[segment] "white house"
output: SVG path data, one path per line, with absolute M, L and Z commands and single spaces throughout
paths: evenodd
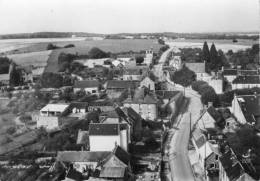
M 117 145 L 118 145 L 127 151 L 128 149 L 128 144 L 130 139 L 128 136 L 128 130 L 127 125 L 119 124 L 111 124 L 95 123 L 91 123 L 89 126 L 89 135 L 90 151 L 112 151 L 116 144 Z
M 251 75 L 249 76 L 238 76 L 233 80 L 231 85 L 233 90 L 236 89 L 242 89 L 247 88 L 260 87 L 260 76 L 258 75 Z
M 147 50 L 146 53 L 144 60 L 144 64 L 149 65 L 152 63 L 153 57 L 153 50 L 151 49 L 149 50 Z
M 208 83 L 215 91 L 217 94 L 222 94 L 223 92 L 223 79 L 219 78 L 213 78 L 209 80 Z
M 93 94 L 97 94 L 99 92 L 99 88 L 100 84 L 97 80 L 84 80 L 82 81 L 77 81 L 75 82 L 73 90 L 74 92 L 75 93 L 81 90 L 83 90 L 87 93 Z
M 132 68 L 130 69 L 125 69 L 123 75 L 123 80 L 135 80 L 139 81 L 141 79 L 142 75 L 144 72 L 144 70 L 142 69 Z
M 221 115 L 213 106 L 209 106 L 206 110 L 205 109 L 197 121 L 198 127 L 203 130 L 210 128 L 214 128 L 216 127 L 216 123 L 222 120 L 223 119 Z
M 185 66 L 189 69 L 193 71 L 196 75 L 196 79 L 199 80 L 206 81 L 210 79 L 211 77 L 206 71 L 206 64 L 204 61 L 203 63 L 199 62 L 196 62 L 192 63 L 185 63 Z
M 66 112 L 67 110 L 68 112 L 69 104 L 48 104 L 40 110 L 40 115 L 43 116 L 60 116 Z
M 157 106 L 157 102 L 158 102 L 154 95 L 152 93 L 148 92 L 143 88 L 140 88 L 136 90 L 134 95 L 132 99 L 132 95 L 129 94 L 127 99 L 123 102 L 125 108 L 126 107 L 130 107 L 138 113 L 140 114 L 143 119 L 156 120 L 158 116 Z
M 140 87 L 145 87 L 149 89 L 150 90 L 155 91 L 155 83 L 152 79 L 151 81 L 151 77 L 150 79 L 147 75 L 140 83 Z

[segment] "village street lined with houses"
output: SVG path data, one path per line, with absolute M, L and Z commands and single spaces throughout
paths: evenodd
M 255 0 L 213 0 L 209 1 L 193 0 L 173 0 L 169 1 L 153 0 L 97 0 L 93 1 L 87 0 L 44 0 L 0 0 L 0 181 L 260 181 L 260 59 L 259 30 L 259 20 L 255 16 L 259 14 Z

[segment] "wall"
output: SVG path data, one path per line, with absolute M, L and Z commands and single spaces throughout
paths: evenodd
M 97 94 L 98 92 L 98 87 L 94 87 L 90 88 L 84 88 L 84 90 L 87 94 L 88 92 L 92 94 L 93 91 L 95 91 L 95 93 L 93 93 L 93 94 Z M 73 92 L 75 93 L 83 89 L 81 88 L 73 88 Z
M 223 80 L 221 79 L 210 79 L 212 80 L 208 81 L 208 84 L 214 89 L 217 94 L 222 94 L 223 92 Z
M 73 168 L 74 168 L 78 171 L 82 173 L 83 173 L 84 169 L 86 169 L 86 167 L 90 168 L 94 170 L 96 168 L 97 164 L 97 162 L 76 162 L 73 164 Z
M 141 75 L 123 75 L 123 80 L 140 80 L 141 79 Z
M 145 78 L 144 80 L 140 82 L 140 87 L 146 86 L 144 87 L 150 88 L 150 90 L 155 90 L 155 83 L 148 78 Z
M 112 151 L 115 147 L 115 142 L 116 144 L 121 146 L 120 143 L 120 135 L 115 135 L 111 136 L 105 135 L 107 136 L 100 135 L 102 136 L 96 136 L 90 135 L 89 137 L 90 147 L 90 151 Z
M 200 129 L 215 128 L 215 121 L 208 112 L 205 112 L 204 114 L 198 122 L 198 125 Z
M 236 97 L 235 96 L 232 102 L 232 106 L 231 111 L 237 119 L 238 122 L 242 124 L 246 124 L 247 122 L 243 113 Z
M 260 84 L 232 84 L 231 87 L 232 85 L 232 90 L 237 89 L 252 88 L 256 87 L 260 87 Z
M 158 114 L 157 111 L 157 105 L 155 104 L 138 104 L 134 103 L 128 104 L 130 103 L 125 103 L 124 106 L 126 107 L 130 107 L 134 109 L 137 113 L 141 115 L 142 118 L 145 119 L 153 120 L 157 119 Z
M 36 116 L 33 118 L 36 119 L 37 123 L 37 128 L 43 127 L 47 129 L 48 130 L 50 130 L 59 128 L 59 118 L 54 116 L 41 116 L 39 115 L 38 117 Z

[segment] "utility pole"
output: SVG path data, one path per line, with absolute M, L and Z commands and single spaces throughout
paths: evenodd
M 191 136 L 192 129 L 191 126 L 192 128 L 191 119 L 191 112 L 189 112 L 190 124 L 190 138 Z

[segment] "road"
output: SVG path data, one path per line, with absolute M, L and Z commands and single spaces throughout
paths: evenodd
M 190 123 L 192 126 L 199 116 L 202 105 L 198 94 L 194 91 L 190 89 L 186 89 L 185 96 L 191 99 L 190 100 L 187 110 L 180 118 L 173 127 L 178 127 L 179 130 L 171 129 L 174 133 L 170 141 L 169 156 L 169 163 L 171 172 L 171 176 L 173 181 L 191 181 L 195 180 L 189 160 L 188 155 L 188 146 L 190 135 Z M 169 79 L 164 77 L 163 70 L 163 65 L 166 60 L 167 56 L 171 51 L 177 52 L 180 50 L 173 46 L 163 53 L 159 61 L 159 64 L 154 66 L 154 74 L 158 77 L 161 82 L 165 80 L 169 83 L 168 90 L 178 90 L 183 91 L 184 89 L 182 87 L 178 87 Z M 191 117 L 191 122 L 189 121 Z
M 190 125 L 191 123 L 192 126 L 199 116 L 202 106 L 199 98 L 194 91 L 190 90 L 186 90 L 186 97 L 190 98 L 190 100 L 187 111 L 182 115 L 181 119 L 177 122 L 176 123 L 175 127 L 178 127 L 179 129 L 175 131 L 170 144 L 171 146 L 169 151 L 170 159 L 169 161 L 172 175 L 172 180 L 175 181 L 191 181 L 195 180 L 189 160 L 188 153 L 188 146 L 190 135 Z M 191 118 L 191 122 L 190 123 L 190 118 Z

